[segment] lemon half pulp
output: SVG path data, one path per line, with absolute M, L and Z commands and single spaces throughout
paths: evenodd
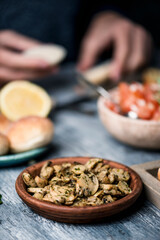
M 4 86 L 1 91 L 0 94 L 0 110 L 4 116 L 5 115 L 9 120 L 15 121 L 21 118 L 28 116 L 35 116 L 46 117 L 49 113 L 51 109 L 52 105 L 52 101 L 50 97 L 44 89 L 37 85 L 23 80 L 19 81 L 17 81 L 11 82 Z

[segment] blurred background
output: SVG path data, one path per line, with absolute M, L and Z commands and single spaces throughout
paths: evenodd
M 114 67 L 116 73 L 111 74 L 111 78 L 118 79 L 123 72 L 130 72 L 136 70 L 140 67 L 151 62 L 156 55 L 153 49 L 158 48 L 160 44 L 159 25 L 159 15 L 160 3 L 157 1 L 128 1 L 115 1 L 99 0 L 95 1 L 71 0 L 66 1 L 62 0 L 57 1 L 53 0 L 40 1 L 38 0 L 31 1 L 23 0 L 2 0 L 0 3 L 0 38 L 1 52 L 3 47 L 10 47 L 15 50 L 25 50 L 17 46 L 20 44 L 17 37 L 16 44 L 11 44 L 12 40 L 12 36 L 4 37 L 4 31 L 11 30 L 30 38 L 45 43 L 53 43 L 61 45 L 66 48 L 68 53 L 65 62 L 76 62 L 80 69 L 86 69 L 94 64 L 101 59 L 116 58 L 116 50 L 123 53 L 117 53 L 119 59 L 123 55 L 119 67 Z M 134 53 L 141 60 L 134 60 L 134 64 L 127 68 L 124 66 L 128 57 Z M 19 69 L 19 65 L 15 66 L 10 65 L 5 71 L 0 72 L 0 79 L 7 79 L 7 72 L 8 68 Z M 139 38 L 143 40 L 135 40 L 135 36 L 138 36 L 137 30 L 143 30 Z M 124 35 L 123 44 L 117 39 L 119 35 Z M 147 41 L 152 41 L 153 45 L 152 54 L 150 52 L 150 45 Z M 1 60 L 0 64 L 6 67 L 6 63 Z M 91 54 L 92 61 L 85 56 Z M 27 78 L 33 79 L 38 76 L 34 75 Z M 129 25 L 126 35 L 125 25 Z M 114 32 L 117 32 L 117 28 L 120 33 L 115 36 Z M 99 20 L 99 15 L 103 15 L 103 19 Z M 25 74 L 22 74 L 22 77 L 27 77 Z M 127 49 L 121 45 L 128 46 Z M 8 80 L 12 80 L 9 75 Z M 91 38 L 89 43 L 88 37 Z M 88 47 L 92 45 L 92 49 Z M 139 29 L 134 29 L 138 26 Z M 114 29 L 111 32 L 110 28 Z M 84 53 L 84 48 L 86 53 Z

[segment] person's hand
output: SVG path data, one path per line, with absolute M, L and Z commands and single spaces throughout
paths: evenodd
M 41 43 L 37 41 L 19 34 L 13 31 L 3 30 L 5 31 L 0 31 L 0 81 L 7 81 L 12 80 L 25 79 L 29 80 L 38 78 L 43 77 L 53 72 L 53 68 L 50 67 L 48 63 L 42 60 L 32 59 L 24 57 L 21 53 L 23 51 L 32 47 L 36 46 L 40 44 Z
M 131 72 L 141 67 L 146 64 L 150 60 L 152 51 L 152 39 L 149 33 L 142 27 L 132 22 L 113 12 L 103 13 L 96 15 L 91 24 L 83 40 L 80 52 L 80 56 L 78 64 L 78 68 L 83 71 L 89 68 L 97 61 L 98 57 L 103 51 L 107 49 L 111 46 L 113 46 L 113 57 L 111 65 L 110 78 L 117 80 L 121 77 L 123 73 Z

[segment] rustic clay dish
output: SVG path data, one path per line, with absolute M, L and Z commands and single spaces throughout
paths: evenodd
M 100 118 L 103 124 L 110 134 L 114 136 L 117 139 L 127 144 L 140 148 L 160 149 L 160 122 L 151 120 L 132 119 L 118 114 L 117 114 L 109 109 L 105 106 L 105 99 L 101 97 L 100 97 L 98 101 L 98 110 Z
M 26 187 L 22 179 L 23 172 L 29 172 L 33 176 L 38 175 L 42 166 L 45 162 L 41 162 L 27 168 L 19 175 L 16 181 L 16 190 L 21 199 L 32 209 L 37 213 L 42 216 L 46 218 L 61 222 L 72 223 L 88 223 L 92 222 L 99 221 L 120 212 L 129 207 L 136 201 L 140 194 L 142 190 L 142 183 L 140 177 L 131 169 L 119 163 L 107 160 L 103 163 L 108 164 L 112 167 L 121 168 L 129 171 L 131 178 L 130 186 L 133 191 L 128 195 L 123 198 L 112 203 L 102 205 L 98 206 L 74 207 L 58 205 L 51 203 L 35 199 L 26 191 Z M 77 162 L 84 164 L 91 158 L 87 157 L 69 157 L 67 158 L 62 158 L 52 159 L 53 164 L 61 164 L 65 162 L 72 162 L 70 163 Z

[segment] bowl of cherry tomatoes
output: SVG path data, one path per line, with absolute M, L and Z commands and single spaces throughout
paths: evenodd
M 129 83 L 121 82 L 118 87 L 110 91 L 115 102 L 107 100 L 102 97 L 99 98 L 98 103 L 98 110 L 100 118 L 104 126 L 110 134 L 120 141 L 129 145 L 141 148 L 160 149 L 160 85 L 156 83 L 145 83 L 143 84 L 135 82 L 130 84 Z M 129 112 L 135 113 L 136 119 L 128 117 Z

